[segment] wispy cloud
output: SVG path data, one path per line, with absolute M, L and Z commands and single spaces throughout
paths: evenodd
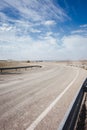
M 59 41 L 59 37 L 57 37 L 57 38 L 53 36 L 53 32 L 47 32 L 46 35 L 45 33 L 41 39 L 34 39 L 30 36 L 24 36 L 20 37 L 15 35 L 12 34 L 14 33 L 8 33 L 8 37 L 7 34 L 3 36 L 0 36 L 0 43 L 3 43 L 1 44 L 0 45 L 1 50 L 0 53 L 0 59 L 5 59 L 6 56 L 9 59 L 13 58 L 16 59 L 21 59 L 19 58 L 26 59 L 34 60 L 36 59 L 40 59 L 47 60 L 45 59 L 54 60 L 63 60 L 63 59 L 67 60 L 74 59 L 72 60 L 86 59 L 87 55 L 86 51 L 87 45 L 87 37 L 82 36 L 77 34 L 72 34 L 67 36 L 63 36 Z M 14 28 L 14 32 L 15 34 L 15 30 Z M 9 40 L 8 38 L 9 35 Z M 63 44 L 60 44 L 61 43 Z
M 64 9 L 60 7 L 58 3 L 55 4 L 54 0 L 7 0 L 3 0 L 1 1 L 0 2 L 0 59 L 5 59 L 5 58 L 9 59 L 13 58 L 14 59 L 51 59 L 57 60 L 66 59 L 73 59 L 77 58 L 78 59 L 83 57 L 87 57 L 87 54 L 85 53 L 87 46 L 87 28 L 87 24 L 82 25 L 81 24 L 79 28 L 71 30 L 68 35 L 64 34 L 60 37 L 61 29 L 63 33 L 65 28 L 62 27 L 62 23 L 71 19 L 70 18 Z M 84 42 L 84 47 L 83 45 Z
M 75 30 L 70 33 L 74 34 L 82 34 L 87 33 L 87 30 L 79 29 L 77 30 Z
M 87 28 L 87 24 L 82 24 L 84 25 L 80 25 L 81 28 Z
M 9 28 L 8 26 L 9 30 L 11 28 L 10 26 L 11 24 L 12 28 L 15 28 L 15 34 L 20 35 L 29 35 L 30 31 L 32 33 L 40 33 L 40 32 L 44 33 L 50 31 L 52 26 L 56 25 L 56 20 L 58 25 L 59 22 L 65 22 L 63 21 L 69 20 L 69 18 L 65 11 L 58 5 L 58 2 L 57 5 L 56 5 L 53 0 L 43 0 L 45 1 L 39 0 L 14 0 L 16 1 L 8 0 L 2 0 L 0 3 L 0 21 L 1 29 L 5 29 L 7 28 L 3 27 L 3 23 L 8 24 Z M 47 27 L 48 25 L 48 29 Z
M 85 25 L 81 25 L 76 29 L 72 31 L 71 30 L 71 34 L 75 34 L 80 35 L 87 36 L 87 24 L 83 24 Z
M 60 21 L 62 21 L 69 18 L 67 14 L 64 11 L 58 4 L 57 6 L 59 7 L 56 7 L 56 6 L 52 0 L 48 1 L 50 0 L 43 0 L 45 1 L 37 0 L 26 0 L 28 1 L 22 0 L 18 0 L 20 1 L 16 0 L 14 1 L 10 0 L 6 1 L 8 0 L 3 0 L 1 4 L 3 5 L 1 6 L 0 7 L 3 13 L 7 14 L 9 17 L 13 18 L 11 14 L 11 13 L 15 15 L 13 16 L 17 15 L 18 20 L 20 18 L 28 19 L 26 20 L 41 21 L 51 19 L 53 16 L 55 20 L 56 19 Z M 7 13 L 6 10 L 11 11 L 13 11 L 8 13 Z
M 0 3 L 0 24 L 1 30 L 5 31 L 6 30 L 11 29 L 9 30 L 10 32 L 12 27 L 13 31 L 15 28 L 15 35 L 20 35 L 18 36 L 25 35 L 31 35 L 28 33 L 41 33 L 39 32 L 45 33 L 49 31 L 51 31 L 52 28 L 51 27 L 55 25 L 56 25 L 56 20 L 58 25 L 59 22 L 65 22 L 63 21 L 69 20 L 69 18 L 65 11 L 58 5 L 58 2 L 57 5 L 56 5 L 53 0 L 43 0 L 45 1 L 39 0 L 14 0 L 16 1 L 8 0 L 2 0 Z M 3 23 L 8 25 L 6 26 L 8 27 L 4 26 L 3 28 Z
M 54 25 L 57 23 L 53 20 L 49 20 L 44 22 L 43 21 L 43 25 L 49 26 Z

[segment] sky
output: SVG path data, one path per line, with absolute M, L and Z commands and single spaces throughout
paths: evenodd
M 1 0 L 0 3 L 0 60 L 6 60 L 10 59 L 15 60 L 83 60 L 87 59 L 87 0 Z

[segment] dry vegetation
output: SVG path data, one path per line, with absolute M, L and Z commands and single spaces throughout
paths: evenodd
M 25 61 L 14 61 L 10 60 L 12 61 L 8 60 L 4 60 L 0 61 L 0 68 L 9 67 L 14 67 L 27 66 L 31 65 L 38 64 L 38 62 L 30 62 L 29 60 Z M 65 64 L 66 65 L 78 67 L 82 68 L 87 70 L 87 60 L 82 60 L 84 61 L 56 61 L 56 63 Z
M 86 70 L 87 70 L 87 60 L 84 60 L 80 61 L 67 61 L 67 65 L 78 67 L 82 68 Z
M 28 59 L 27 61 L 12 61 L 12 60 L 0 60 L 0 74 L 2 74 L 3 73 L 4 74 L 4 73 L 19 73 L 19 72 L 23 72 L 24 70 L 29 70 L 33 68 L 30 67 L 30 69 L 29 69 L 28 68 L 26 69 L 26 68 L 20 68 L 20 69 L 18 69 L 14 67 L 26 67 L 26 66 L 35 66 L 39 64 L 35 62 L 34 61 L 30 62 Z M 6 70 L 2 70 L 2 68 L 9 68 L 12 67 L 16 69 L 6 69 Z M 33 69 L 34 69 L 34 68 Z
M 0 61 L 0 68 L 8 67 L 12 67 L 23 66 L 29 66 L 30 64 L 30 62 L 28 61 Z

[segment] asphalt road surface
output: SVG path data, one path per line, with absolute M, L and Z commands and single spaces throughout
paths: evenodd
M 0 130 L 57 130 L 64 116 L 68 109 L 70 104 L 81 86 L 87 75 L 87 71 L 80 68 L 72 67 L 66 65 L 55 63 L 42 63 L 43 68 L 36 68 L 33 70 L 24 71 L 20 71 L 15 73 L 4 73 L 0 75 Z

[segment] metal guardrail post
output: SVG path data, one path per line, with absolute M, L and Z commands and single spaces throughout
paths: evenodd
M 1 71 L 2 74 L 2 69 L 0 69 Z

